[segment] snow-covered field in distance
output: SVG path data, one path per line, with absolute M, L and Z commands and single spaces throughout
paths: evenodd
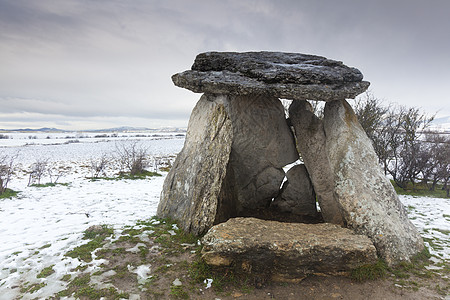
M 72 273 L 81 262 L 63 255 L 86 241 L 81 239 L 84 231 L 91 225 L 110 224 L 119 232 L 122 226 L 134 224 L 137 220 L 149 218 L 155 214 L 164 179 L 167 174 L 163 172 L 163 177 L 154 177 L 145 180 L 91 181 L 85 178 L 90 175 L 89 163 L 91 159 L 99 157 L 104 154 L 111 155 L 121 143 L 138 142 L 147 149 L 149 155 L 173 159 L 183 146 L 184 137 L 168 134 L 164 136 L 136 137 L 125 136 L 100 138 L 80 138 L 80 142 L 58 143 L 60 139 L 65 142 L 67 134 L 52 133 L 50 138 L 23 139 L 28 143 L 7 144 L 11 141 L 21 140 L 19 135 L 7 140 L 0 140 L 0 154 L 18 155 L 16 159 L 17 164 L 16 175 L 9 187 L 15 190 L 21 191 L 18 198 L 0 199 L 0 299 L 15 299 L 19 294 L 20 286 L 27 282 L 38 283 L 44 281 L 47 285 L 23 299 L 45 298 L 65 288 L 66 283 L 60 280 L 63 275 Z M 412 222 L 417 226 L 429 245 L 435 261 L 450 259 L 450 200 L 419 197 L 401 196 Z M 47 159 L 55 166 L 67 167 L 71 171 L 58 181 L 70 185 L 41 188 L 27 187 L 28 175 L 31 165 L 38 159 Z M 56 272 L 47 278 L 36 279 L 36 275 L 43 269 L 52 265 Z M 42 183 L 48 182 L 48 178 L 43 178 Z
M 143 180 L 91 181 L 85 178 L 91 176 L 90 162 L 106 154 L 112 160 L 117 147 L 135 142 L 140 147 L 146 149 L 150 159 L 157 158 L 173 161 L 177 153 L 181 150 L 184 143 L 184 135 L 176 133 L 143 134 L 145 133 L 122 134 L 116 137 L 84 137 L 75 142 L 67 142 L 67 133 L 32 133 L 36 138 L 28 139 L 29 133 L 12 133 L 10 139 L 0 139 L 0 155 L 18 156 L 15 159 L 15 175 L 8 187 L 20 192 L 18 198 L 0 199 L 0 299 L 14 299 L 18 294 L 20 285 L 26 282 L 35 282 L 37 271 L 54 264 L 57 274 L 67 273 L 80 263 L 75 260 L 62 255 L 85 241 L 81 239 L 83 231 L 92 225 L 105 224 L 118 228 L 155 215 L 163 183 L 166 173 L 162 172 L 163 177 L 154 177 Z M 68 183 L 68 186 L 59 185 L 52 187 L 27 187 L 29 174 L 32 164 L 39 160 L 47 160 L 50 166 L 57 168 L 64 168 L 69 171 L 57 181 L 61 183 Z M 39 297 L 61 290 L 64 283 L 58 280 L 44 287 Z M 118 170 L 111 166 L 107 174 L 112 177 Z M 48 183 L 50 178 L 44 177 L 40 183 Z

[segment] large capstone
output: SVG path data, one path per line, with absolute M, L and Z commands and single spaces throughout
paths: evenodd
M 233 267 L 242 272 L 252 273 L 257 276 L 267 276 L 276 281 L 298 281 L 310 274 L 343 274 L 365 264 L 375 263 L 377 259 L 376 250 L 370 239 L 363 235 L 356 234 L 351 230 L 329 223 L 316 224 L 286 223 L 262 220 L 254 218 L 233 218 L 224 223 L 213 226 L 203 238 L 202 257 L 207 264 L 217 267 Z
M 354 112 L 348 103 L 344 100 L 325 103 L 324 124 L 327 151 L 334 175 L 334 189 L 336 198 L 348 227 L 354 229 L 357 233 L 367 235 L 373 242 L 380 256 L 385 259 L 387 263 L 392 265 L 401 261 L 409 261 L 412 256 L 423 250 L 424 246 L 421 236 L 408 218 L 406 211 L 399 199 L 393 187 L 379 166 L 377 157 L 370 140 L 359 123 Z
M 294 53 L 268 52 L 247 52 L 243 53 L 229 52 L 206 52 L 198 55 L 191 70 L 176 74 L 172 78 L 175 85 L 188 89 L 194 92 L 203 93 L 245 95 L 254 95 L 261 94 L 279 98 L 298 100 L 314 100 L 329 101 L 340 99 L 353 98 L 367 89 L 370 83 L 362 80 L 363 76 L 361 72 L 355 68 L 348 67 L 341 62 L 318 56 Z

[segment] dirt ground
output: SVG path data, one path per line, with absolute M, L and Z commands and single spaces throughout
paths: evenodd
M 450 295 L 445 296 L 437 292 L 435 288 L 438 283 L 434 279 L 427 282 L 422 280 L 421 284 L 429 286 L 420 286 L 416 292 L 412 288 L 399 287 L 395 286 L 393 281 L 388 279 L 384 280 L 369 281 L 362 283 L 355 282 L 348 278 L 342 277 L 327 277 L 313 276 L 305 279 L 301 282 L 296 284 L 270 284 L 259 289 L 255 288 L 250 293 L 245 294 L 241 291 L 236 290 L 227 292 L 227 295 L 208 292 L 198 295 L 192 295 L 192 299 L 247 299 L 251 300 L 262 299 L 277 299 L 296 300 L 300 299 L 304 300 L 315 299 L 345 299 L 360 300 L 358 299 L 383 300 L 399 299 L 406 300 L 433 299 L 450 299 Z M 442 280 L 441 286 L 445 284 Z

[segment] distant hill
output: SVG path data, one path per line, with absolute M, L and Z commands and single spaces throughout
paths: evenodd
M 120 127 L 118 127 L 105 129 L 91 130 L 87 130 L 84 132 L 133 132 L 137 131 L 156 132 L 186 132 L 186 128 L 171 127 L 157 128 L 136 127 L 124 126 Z
M 105 129 L 87 130 L 63 130 L 55 128 L 44 128 L 32 129 L 28 128 L 18 129 L 0 129 L 0 132 L 72 132 L 76 131 L 81 132 L 131 132 L 135 131 L 156 132 L 186 132 L 186 128 L 171 127 L 157 128 L 136 127 L 124 126 L 119 127 Z
M 431 122 L 431 127 L 434 129 L 438 129 L 442 130 L 446 132 L 450 132 L 450 116 L 444 116 L 446 117 L 441 117 L 434 119 L 432 123 Z
M 20 129 L 0 129 L 0 131 L 9 132 L 15 131 L 22 132 L 65 132 L 65 130 L 63 130 L 55 128 L 49 128 L 43 127 L 45 128 L 33 129 L 28 128 Z

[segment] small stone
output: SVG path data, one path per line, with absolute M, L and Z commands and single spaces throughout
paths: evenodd
M 140 251 L 139 247 L 147 247 L 147 245 L 143 243 L 139 243 L 137 244 L 133 247 L 125 250 L 128 252 L 137 253 Z
M 177 278 L 173 281 L 172 285 L 173 283 L 173 286 L 182 286 L 182 282 Z
M 338 293 L 332 293 L 331 296 L 333 298 L 337 298 L 342 297 L 342 295 Z

